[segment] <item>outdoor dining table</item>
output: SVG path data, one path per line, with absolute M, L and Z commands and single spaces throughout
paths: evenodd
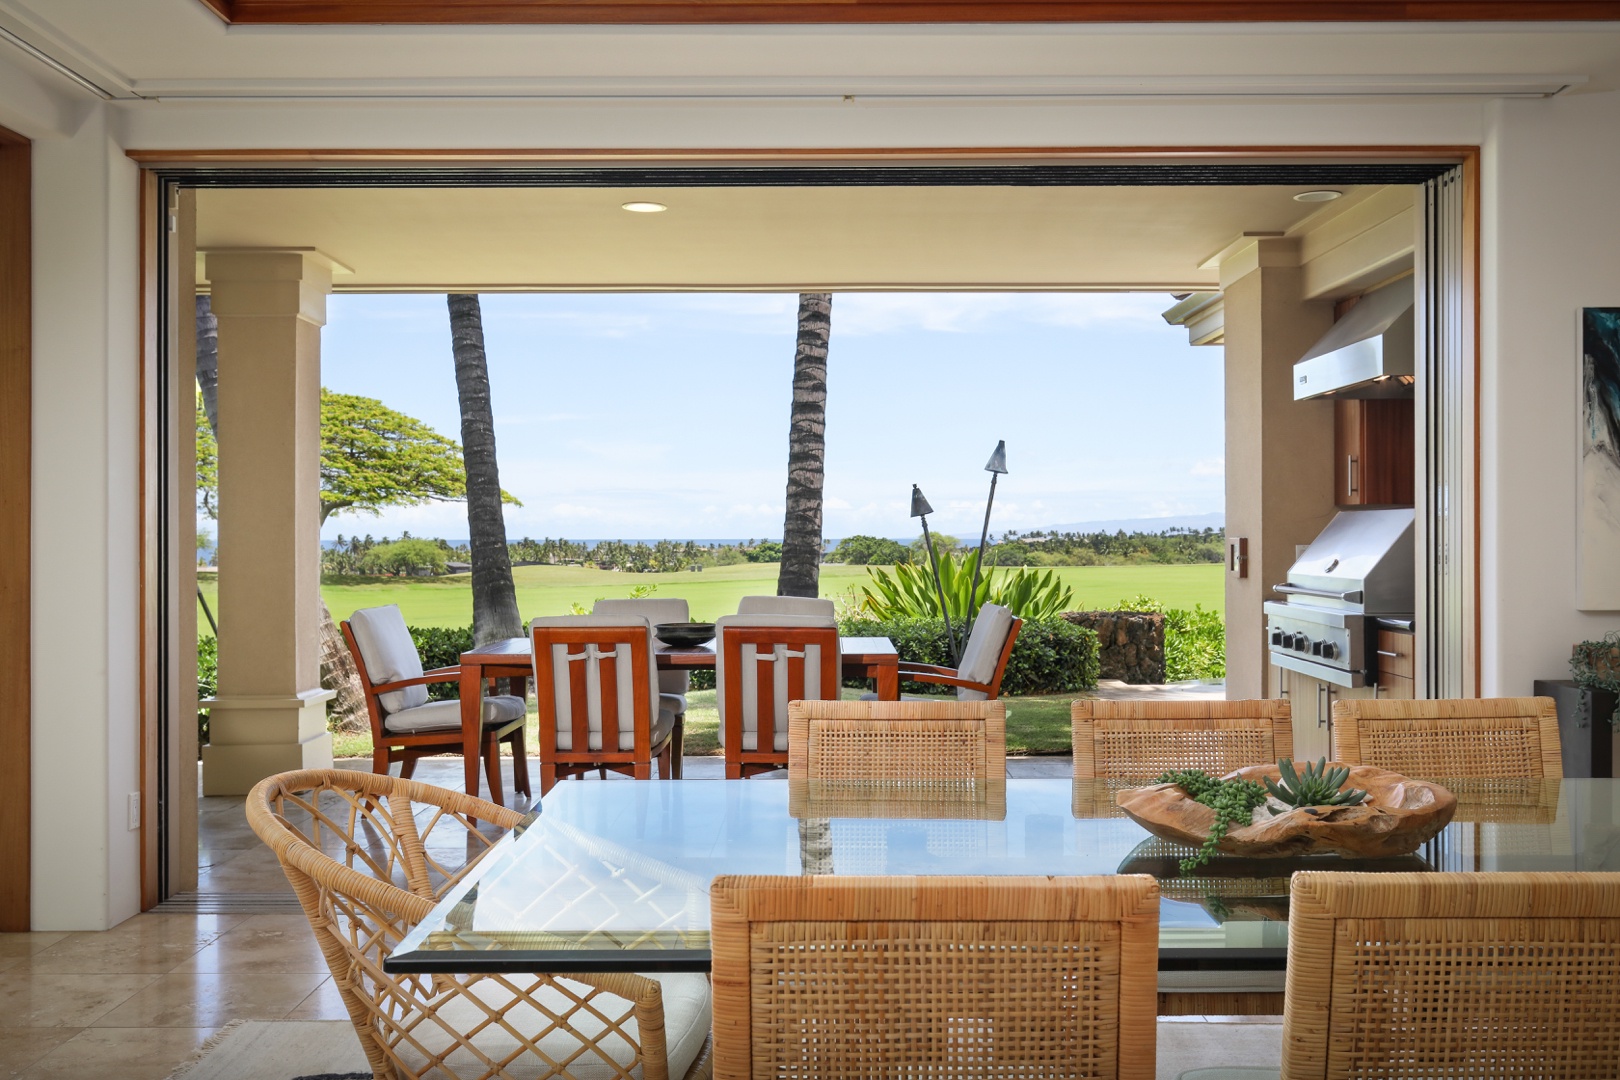
M 465 792 L 478 792 L 482 735 L 481 711 L 485 680 L 493 678 L 515 683 L 507 691 L 521 697 L 525 696 L 523 680 L 532 675 L 532 640 L 528 636 L 505 639 L 460 654 L 459 692 L 463 748 Z M 879 700 L 899 700 L 898 652 L 890 639 L 884 637 L 839 637 L 841 669 L 845 678 L 871 678 Z M 716 653 L 712 643 L 678 648 L 659 644 L 654 652 L 659 669 L 678 670 L 716 669 Z
M 945 796 L 895 795 L 880 799 L 791 780 L 701 780 L 560 784 L 437 904 L 385 960 L 385 970 L 406 973 L 707 971 L 710 965 L 709 886 L 720 874 L 1083 875 L 1149 872 L 1161 882 L 1160 976 L 1280 988 L 1287 950 L 1288 878 L 1298 869 L 1386 871 L 1620 871 L 1620 779 L 1448 781 L 1460 801 L 1456 815 L 1442 832 L 1409 857 L 1373 860 L 1324 855 L 1287 859 L 1216 858 L 1187 876 L 1177 866 L 1188 850 L 1153 837 L 1114 806 L 1118 782 L 1012 778 Z

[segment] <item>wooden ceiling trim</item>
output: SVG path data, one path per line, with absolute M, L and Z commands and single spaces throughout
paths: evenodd
M 1620 21 L 1620 0 L 703 0 L 289 0 L 199 0 L 229 24 L 380 25 L 629 24 L 701 25 L 706 24 L 898 24 L 921 23 L 1141 23 L 1585 21 Z

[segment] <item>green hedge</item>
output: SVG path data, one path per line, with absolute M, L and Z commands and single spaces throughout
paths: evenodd
M 472 626 L 457 628 L 411 626 L 409 630 L 421 659 L 424 670 L 455 666 L 459 664 L 460 653 L 473 649 L 474 640 Z M 459 698 L 459 686 L 454 682 L 428 684 L 429 700 L 454 700 Z
M 1025 621 L 1015 644 L 1000 688 L 1003 696 L 1070 692 L 1095 688 L 1099 676 L 1098 640 L 1095 632 L 1058 619 Z M 840 633 L 845 636 L 881 636 L 891 639 L 903 661 L 952 666 L 944 621 L 924 619 L 878 620 L 851 617 L 840 622 Z M 901 686 L 902 693 L 950 693 L 954 691 L 938 685 L 906 682 Z

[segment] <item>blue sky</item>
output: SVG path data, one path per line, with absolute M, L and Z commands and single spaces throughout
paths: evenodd
M 1158 315 L 1174 301 L 1160 294 L 843 294 L 832 300 L 824 534 L 910 536 L 909 487 L 918 482 L 937 511 L 930 525 L 959 536 L 977 535 L 989 477 L 982 469 L 998 438 L 1006 440 L 1010 472 L 999 484 L 993 531 L 1099 519 L 1207 513 L 1223 509 L 1223 349 L 1193 347 Z M 525 503 L 506 510 L 508 536 L 593 538 L 780 537 L 782 528 L 796 297 L 790 294 L 531 294 L 482 297 L 502 485 Z M 332 390 L 375 397 L 459 440 L 459 419 L 445 300 L 433 295 L 333 295 L 323 336 L 323 384 Z M 467 536 L 461 503 L 330 518 L 322 534 Z

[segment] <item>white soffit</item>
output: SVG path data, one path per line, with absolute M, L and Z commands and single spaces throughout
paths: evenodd
M 1319 210 L 1293 201 L 1297 187 L 888 187 L 199 189 L 198 248 L 315 246 L 354 271 L 334 281 L 338 291 L 680 290 L 685 289 L 1064 289 L 1187 292 L 1218 287 L 1218 270 L 1199 266 L 1207 254 L 1243 231 L 1286 231 Z M 666 203 L 668 213 L 627 214 L 620 205 L 633 199 Z

